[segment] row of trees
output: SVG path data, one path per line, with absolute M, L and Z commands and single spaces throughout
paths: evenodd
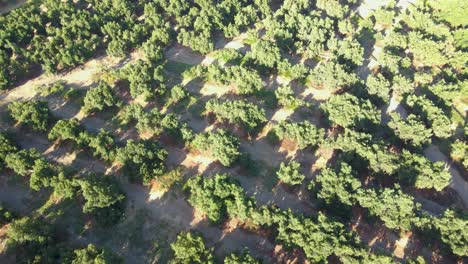
M 86 263 L 101 263 L 105 264 L 118 263 L 122 263 L 122 259 L 109 250 L 104 248 L 99 248 L 90 243 L 87 247 L 73 250 L 60 235 L 57 225 L 40 216 L 28 216 L 13 221 L 9 227 L 7 233 L 6 253 L 12 253 L 23 261 L 29 262 L 40 261 L 38 262 L 77 264 Z
M 422 155 L 405 150 L 399 155 L 389 150 L 384 142 L 374 139 L 370 134 L 355 132 L 356 131 L 345 130 L 345 132 L 337 137 L 336 140 L 327 142 L 334 148 L 353 155 L 357 155 L 360 159 L 354 162 L 356 167 L 365 170 L 368 168 L 374 173 L 378 175 L 395 175 L 400 180 L 402 184 L 413 186 L 420 188 L 434 189 L 438 191 L 442 190 L 450 184 L 451 176 L 443 162 L 432 163 L 427 158 Z
M 189 179 L 184 187 L 189 193 L 189 203 L 197 209 L 206 214 L 211 221 L 219 223 L 228 217 L 250 222 L 259 227 L 273 227 L 277 232 L 276 239 L 289 247 L 299 247 L 304 251 L 308 259 L 312 261 L 324 261 L 333 254 L 344 260 L 363 261 L 367 260 L 384 261 L 389 262 L 390 258 L 383 256 L 368 254 L 364 247 L 355 242 L 357 238 L 353 238 L 351 233 L 346 232 L 343 224 L 332 220 L 320 213 L 317 218 L 308 218 L 275 208 L 265 206 L 258 208 L 252 198 L 246 197 L 242 188 L 226 175 L 217 174 L 212 177 L 206 178 L 200 176 Z
M 83 177 L 77 177 L 76 172 L 68 168 L 50 162 L 44 158 L 34 149 L 19 149 L 12 140 L 3 134 L 0 134 L 0 148 L 2 151 L 1 160 L 4 164 L 3 168 L 9 168 L 19 175 L 29 177 L 30 187 L 33 191 L 38 191 L 44 188 L 49 188 L 53 190 L 55 194 L 65 199 L 70 199 L 74 198 L 80 193 L 86 202 L 83 206 L 83 212 L 88 213 L 95 216 L 97 221 L 101 223 L 116 223 L 122 214 L 122 207 L 125 197 L 115 180 L 112 176 L 94 175 L 94 174 Z
M 430 236 L 433 231 L 438 232 L 443 242 L 447 244 L 452 250 L 452 252 L 460 256 L 466 256 L 468 253 L 468 249 L 465 242 L 468 236 L 467 231 L 461 231 L 468 223 L 468 219 L 463 215 L 455 212 L 448 208 L 443 215 L 438 217 L 432 216 L 421 209 L 421 205 L 415 202 L 411 196 L 402 192 L 398 185 L 392 188 L 374 189 L 375 188 L 366 189 L 362 186 L 361 181 L 357 178 L 356 173 L 351 166 L 341 160 L 334 168 L 327 168 L 321 171 L 314 182 L 311 182 L 309 187 L 319 200 L 334 210 L 336 214 L 341 214 L 340 210 L 346 209 L 348 210 L 357 203 L 362 207 L 367 209 L 370 216 L 375 216 L 382 220 L 386 227 L 391 229 L 410 230 L 414 227 Z M 450 225 L 442 226 L 442 223 L 447 223 L 447 221 L 452 221 Z

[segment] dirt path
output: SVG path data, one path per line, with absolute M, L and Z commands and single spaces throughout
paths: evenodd
M 452 177 L 450 187 L 456 191 L 458 195 L 461 199 L 465 208 L 468 208 L 468 184 L 462 177 L 458 170 L 453 166 L 449 160 L 440 150 L 437 146 L 432 145 L 427 148 L 424 151 L 425 156 L 432 162 L 441 161 L 445 162 L 447 165 L 450 173 Z
M 15 9 L 20 7 L 21 6 L 26 3 L 26 0 L 16 0 L 10 3 L 6 4 L 6 6 L 4 6 L 0 7 L 0 15 L 7 13 Z

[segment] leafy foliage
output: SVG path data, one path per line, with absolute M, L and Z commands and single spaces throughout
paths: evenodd
M 106 107 L 110 107 L 115 105 L 119 105 L 119 100 L 114 94 L 111 87 L 105 82 L 100 82 L 96 88 L 93 88 L 87 91 L 86 95 L 84 98 L 84 103 L 82 109 L 85 113 L 89 113 L 95 111 L 101 111 Z
M 305 178 L 305 175 L 301 174 L 299 171 L 300 165 L 297 161 L 292 161 L 287 164 L 286 165 L 283 161 L 280 165 L 280 167 L 277 173 L 278 178 L 283 182 L 290 185 L 294 185 L 301 184 Z
M 438 191 L 442 190 L 450 184 L 451 178 L 450 173 L 443 162 L 437 162 L 433 163 L 423 156 L 416 154 L 411 153 L 405 149 L 401 156 L 400 167 L 397 172 L 400 179 L 404 182 L 412 184 L 417 188 L 433 188 Z
M 252 257 L 247 250 L 243 250 L 239 255 L 233 253 L 229 255 L 224 258 L 224 263 L 227 264 L 260 264 L 260 261 Z
M 150 183 L 150 181 L 159 175 L 163 174 L 165 169 L 164 161 L 167 156 L 167 151 L 159 146 L 160 145 L 152 141 L 135 141 L 130 139 L 127 142 L 126 146 L 118 149 L 116 156 L 117 161 L 123 164 L 123 168 L 125 175 L 127 175 L 131 181 L 145 184 L 146 185 Z
M 255 202 L 244 196 L 243 189 L 237 183 L 233 181 L 224 174 L 217 174 L 210 178 L 204 178 L 201 176 L 193 177 L 188 180 L 184 188 L 189 191 L 190 195 L 188 200 L 190 204 L 205 214 L 209 220 L 216 223 L 222 221 L 226 216 L 233 217 L 237 217 L 242 220 L 247 220 L 251 211 L 255 206 Z
M 414 202 L 412 197 L 404 193 L 403 194 L 398 185 L 396 188 L 385 188 L 381 191 L 369 190 L 364 191 L 357 197 L 359 204 L 363 207 L 368 209 L 370 214 L 380 218 L 388 228 L 393 229 L 399 228 L 403 230 L 410 230 L 412 222 L 416 217 L 416 211 L 420 209 L 420 205 Z
M 350 206 L 355 205 L 357 192 L 361 187 L 360 181 L 355 178 L 351 167 L 347 163 L 341 162 L 335 170 L 331 168 L 326 168 L 320 171 L 315 180 L 308 188 L 316 189 L 317 197 L 325 202 L 325 203 L 330 204 L 337 202 Z
M 125 196 L 115 180 L 110 176 L 92 174 L 83 179 L 76 180 L 81 188 L 81 192 L 85 200 L 85 204 L 83 206 L 83 212 L 94 214 L 101 223 L 116 223 L 123 214 L 122 204 L 125 198 Z
M 48 103 L 43 101 L 27 101 L 23 102 L 19 101 L 15 101 L 8 105 L 11 117 L 21 124 L 29 125 L 34 129 L 40 131 L 46 131 L 48 128 L 50 120 L 50 115 L 48 105 Z
M 93 263 L 98 264 L 105 264 L 122 263 L 122 259 L 121 259 L 110 251 L 111 250 L 97 248 L 94 244 L 88 244 L 88 246 L 82 249 L 78 249 L 74 251 L 74 256 L 71 264 Z
M 230 100 L 222 102 L 216 99 L 212 99 L 206 103 L 205 107 L 206 113 L 212 113 L 221 121 L 226 120 L 231 123 L 238 124 L 244 126 L 247 130 L 251 131 L 257 128 L 261 124 L 267 121 L 265 115 L 265 111 L 254 104 L 246 101 L 240 100 Z
M 468 241 L 468 221 L 466 217 L 449 209 L 445 211 L 444 215 L 434 221 L 436 229 L 440 232 L 442 241 L 448 245 L 449 245 L 453 253 L 460 256 L 468 256 L 468 246 L 466 242 Z
M 380 124 L 380 113 L 370 101 L 361 99 L 350 94 L 344 94 L 342 95 L 337 95 L 333 96 L 324 104 L 321 107 L 332 123 L 347 128 L 359 128 L 361 129 L 366 128 Z
M 206 248 L 203 238 L 199 235 L 188 232 L 181 232 L 177 237 L 176 241 L 171 244 L 171 248 L 174 254 L 172 261 L 172 263 L 190 264 L 191 263 L 207 264 L 214 263 L 213 257 L 212 248 Z
M 228 132 L 224 130 L 218 130 L 214 132 L 210 132 L 203 134 L 197 134 L 191 143 L 193 147 L 199 150 L 204 153 L 208 153 L 214 158 L 221 162 L 224 166 L 230 166 L 239 158 L 240 154 L 239 150 L 240 142 L 238 138 Z
M 274 127 L 274 132 L 279 139 L 288 139 L 293 141 L 297 144 L 300 149 L 304 149 L 308 146 L 315 146 L 322 142 L 324 135 L 324 129 L 319 129 L 314 125 L 308 121 L 304 121 L 296 123 L 288 121 L 281 121 L 278 125 Z
M 17 152 L 12 153 L 8 154 L 5 158 L 5 165 L 19 175 L 24 176 L 28 175 L 32 170 L 33 165 L 34 167 L 35 160 L 41 156 L 36 149 L 32 148 L 33 149 L 24 150 L 24 149 Z
M 452 134 L 451 123 L 447 116 L 444 114 L 443 110 L 434 105 L 431 101 L 424 96 L 417 96 L 411 95 L 406 98 L 406 102 L 409 106 L 413 108 L 413 111 L 421 116 L 424 120 L 432 129 L 435 136 L 441 138 L 449 138 Z
M 427 129 L 425 125 L 417 116 L 413 115 L 409 115 L 406 119 L 402 119 L 399 114 L 395 113 L 391 113 L 391 120 L 388 125 L 402 141 L 411 146 L 417 147 L 421 147 L 430 143 L 431 141 L 432 133 L 431 129 Z

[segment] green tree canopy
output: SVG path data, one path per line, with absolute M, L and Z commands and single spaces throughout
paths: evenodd
M 216 130 L 218 131 L 199 134 L 195 135 L 195 137 L 191 143 L 193 147 L 199 150 L 204 153 L 209 153 L 209 155 L 216 159 L 220 162 L 225 166 L 229 166 L 233 164 L 239 157 L 241 153 L 239 152 L 240 143 L 239 139 L 230 133 L 224 130 Z
M 26 125 L 30 126 L 34 129 L 40 131 L 47 131 L 51 118 L 47 102 L 41 101 L 36 101 L 32 100 L 23 102 L 19 101 L 12 102 L 8 107 L 11 117 L 20 123 Z
M 214 264 L 212 248 L 207 248 L 203 239 L 200 235 L 194 234 L 190 232 L 181 232 L 177 237 L 176 241 L 171 244 L 171 248 L 174 254 L 173 258 L 171 263 L 190 264 L 194 263 L 203 264 Z

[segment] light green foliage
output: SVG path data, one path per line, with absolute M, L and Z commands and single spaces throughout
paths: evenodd
M 262 263 L 258 260 L 254 258 L 249 254 L 248 250 L 244 250 L 238 255 L 234 253 L 233 253 L 229 255 L 224 258 L 224 264 L 258 264 Z
M 213 248 L 207 248 L 203 239 L 200 235 L 194 234 L 190 232 L 181 232 L 177 237 L 176 241 L 171 244 L 171 248 L 174 254 L 172 259 L 170 263 L 177 264 L 214 264 L 213 255 Z
M 448 209 L 441 218 L 435 219 L 434 223 L 437 230 L 440 232 L 442 241 L 448 245 L 451 249 L 453 253 L 459 256 L 468 256 L 468 219 L 466 216 L 457 213 L 452 210 Z
M 236 93 L 245 95 L 250 94 L 255 94 L 263 89 L 263 82 L 261 77 L 256 71 L 240 66 L 222 67 L 218 65 L 211 65 L 199 69 L 200 72 L 195 75 L 199 77 L 203 74 L 207 81 L 215 82 L 224 85 L 228 85 L 235 84 Z
M 150 112 L 146 112 L 140 104 L 133 103 L 126 106 L 123 110 L 118 118 L 122 126 L 123 125 L 128 125 L 131 121 L 136 121 L 136 126 L 137 130 L 141 133 L 149 132 L 158 135 L 162 132 L 162 123 L 163 116 L 157 108 L 153 108 Z
M 384 76 L 379 73 L 380 74 L 374 75 L 372 74 L 367 77 L 366 84 L 367 92 L 371 95 L 373 95 L 381 99 L 384 103 L 388 103 L 390 98 L 390 83 Z
M 364 58 L 364 50 L 360 43 L 355 39 L 350 38 L 346 38 L 342 40 L 332 39 L 327 42 L 328 48 L 335 51 L 339 59 L 343 59 L 353 66 L 357 66 L 362 65 Z
M 311 185 L 310 188 L 317 189 L 317 197 L 328 204 L 332 204 L 337 201 L 348 206 L 352 206 L 356 201 L 356 195 L 361 186 L 360 180 L 356 179 L 351 167 L 342 161 L 335 170 L 331 168 L 326 168 L 320 171 L 315 180 Z M 316 186 L 317 183 L 320 187 Z
M 444 46 L 432 40 L 423 37 L 419 34 L 415 32 L 411 32 L 408 34 L 409 40 L 408 46 L 413 55 L 413 63 L 416 67 L 427 66 L 441 66 L 447 63 L 447 59 L 442 52 Z
M 404 181 L 413 185 L 417 188 L 433 188 L 437 191 L 441 191 L 450 184 L 451 176 L 444 162 L 432 162 L 423 156 L 411 153 L 404 149 L 401 155 L 400 167 L 397 172 L 399 177 Z
M 268 68 L 275 68 L 280 63 L 282 59 L 280 50 L 275 43 L 265 40 L 259 40 L 252 45 L 252 51 L 247 54 L 247 58 L 252 58 L 256 63 L 258 65 L 264 66 Z
M 238 184 L 230 179 L 226 174 L 217 174 L 212 177 L 206 178 L 199 176 L 193 177 L 188 180 L 184 187 L 190 194 L 188 202 L 207 216 L 210 221 L 218 223 L 225 219 L 228 215 L 231 218 L 236 217 L 244 221 L 248 219 L 255 205 L 254 201 L 245 196 L 242 187 Z
M 43 158 L 38 158 L 40 159 L 36 159 L 30 177 L 30 187 L 32 190 L 39 191 L 43 188 L 50 187 L 54 189 L 54 194 L 60 197 L 67 198 L 73 198 L 75 194 L 76 190 L 76 185 L 73 181 L 73 178 L 69 177 L 67 173 L 65 173 L 63 168 L 60 167 L 49 162 Z
M 299 215 L 294 215 L 290 210 L 284 211 L 262 207 L 258 212 L 253 215 L 253 220 L 256 224 L 276 227 L 278 231 L 277 240 L 286 246 L 293 246 L 301 248 L 304 252 L 308 260 L 318 263 L 327 259 L 331 255 L 338 252 L 341 244 L 345 244 L 350 237 L 346 232 L 343 224 L 333 221 L 325 216 L 323 213 L 319 212 L 317 218 L 306 218 Z
M 296 123 L 288 121 L 281 121 L 278 125 L 274 127 L 274 132 L 279 139 L 288 139 L 294 141 L 300 149 L 304 149 L 308 146 L 315 146 L 321 143 L 323 139 L 324 135 L 324 129 L 319 129 L 314 125 L 308 121 L 304 121 Z
M 52 231 L 50 228 L 49 224 L 45 222 L 42 218 L 24 217 L 12 222 L 9 228 L 8 227 L 7 238 L 8 238 L 7 243 L 11 246 L 18 246 L 32 244 L 38 246 L 46 244 L 48 241 L 52 240 Z
M 153 65 L 152 63 L 140 60 L 137 61 L 137 62 L 127 65 L 120 70 L 120 74 L 121 78 L 129 82 L 131 96 L 134 98 L 141 96 L 146 100 L 148 100 L 158 95 L 162 95 L 166 91 L 166 87 L 164 83 L 166 78 L 163 73 L 163 65 Z
M 341 2 L 337 0 L 317 0 L 316 4 L 317 8 L 324 10 L 326 14 L 332 17 L 335 17 L 339 19 L 344 17 L 347 12 L 348 14 L 349 8 L 346 4 L 339 3 Z
M 443 111 L 443 110 L 433 104 L 433 102 L 428 99 L 424 96 L 419 96 L 411 95 L 406 98 L 406 102 L 413 110 L 417 114 L 422 117 L 427 124 L 431 127 L 433 132 L 436 137 L 443 138 L 449 138 L 452 134 L 451 122 L 450 121 Z
M 106 107 L 111 107 L 120 104 L 120 100 L 116 97 L 111 87 L 106 83 L 101 81 L 96 88 L 91 88 L 93 89 L 88 90 L 84 98 L 84 103 L 82 107 L 82 111 L 86 113 L 90 113 L 94 111 L 102 111 Z
M 279 169 L 276 173 L 280 181 L 289 185 L 297 185 L 302 183 L 305 178 L 305 175 L 304 175 L 299 172 L 300 166 L 299 162 L 293 161 L 292 161 L 287 164 L 283 162 L 280 164 L 280 168 Z
M 24 149 L 17 152 L 12 153 L 8 154 L 5 158 L 5 163 L 7 167 L 11 169 L 16 173 L 19 175 L 24 176 L 28 175 L 31 171 L 34 164 L 35 160 L 39 158 L 40 156 L 36 149 L 32 148 L 33 149 L 24 150 Z
M 372 13 L 372 14 L 377 24 L 384 28 L 388 28 L 392 26 L 393 22 L 393 19 L 395 15 L 395 11 L 389 8 L 380 8 L 376 10 Z
M 92 150 L 93 148 L 93 155 L 98 158 L 107 161 L 113 161 L 115 158 L 115 142 L 113 137 L 110 132 L 103 129 L 100 129 L 99 133 L 96 135 L 90 138 L 89 141 L 88 145 Z
M 428 86 L 426 91 L 424 91 L 427 95 L 429 99 L 433 101 L 436 105 L 445 109 L 449 109 L 452 107 L 453 101 L 460 98 L 464 96 L 468 96 L 468 85 L 461 83 L 448 83 L 444 81 L 440 81 L 436 83 Z
M 467 50 L 468 48 L 468 29 L 459 29 L 453 32 L 454 36 L 454 43 L 458 49 L 459 48 L 461 50 Z
M 48 105 L 48 103 L 43 101 L 27 101 L 23 102 L 19 101 L 15 101 L 8 105 L 11 117 L 20 123 L 26 125 L 30 126 L 34 129 L 40 131 L 47 131 L 50 119 L 50 115 Z
M 58 94 L 61 95 L 65 93 L 66 89 L 65 82 L 63 81 L 57 81 L 53 83 L 48 85 L 40 86 L 35 88 L 40 94 L 40 95 L 45 97 L 46 96 Z
M 88 246 L 82 249 L 74 250 L 74 257 L 70 264 L 115 264 L 122 263 L 122 259 L 109 250 L 105 249 L 101 249 L 97 248 L 94 244 L 88 244 Z
M 320 106 L 332 123 L 347 128 L 358 128 L 362 129 L 365 128 L 369 130 L 373 126 L 380 124 L 380 111 L 368 100 L 361 99 L 351 94 L 334 95 L 324 104 Z
M 167 151 L 161 147 L 156 142 L 150 141 L 135 141 L 130 139 L 127 142 L 126 146 L 118 149 L 117 151 L 116 160 L 124 165 L 123 169 L 125 175 L 129 177 L 131 181 L 145 184 L 146 185 L 150 184 L 151 180 L 164 173 L 165 169 L 164 161 L 167 156 Z
M 231 63 L 233 63 L 241 59 L 243 55 L 235 49 L 229 48 L 226 48 L 222 49 L 214 51 L 212 56 L 216 59 L 222 64 Z
M 382 142 L 373 140 L 372 136 L 365 133 L 361 133 L 350 130 L 345 130 L 345 133 L 338 136 L 332 144 L 333 148 L 341 150 L 345 152 L 354 152 L 369 163 L 368 165 L 371 170 L 376 173 L 393 174 L 398 167 L 398 156 L 387 149 Z
M 349 73 L 342 64 L 336 62 L 330 61 L 331 62 L 324 63 L 313 69 L 308 79 L 311 82 L 312 86 L 318 89 L 335 90 L 342 88 L 346 88 L 356 83 L 358 79 L 354 73 Z
M 468 18 L 466 15 L 466 11 L 468 8 L 468 3 L 463 0 L 432 0 L 428 1 L 429 5 L 435 10 L 434 15 L 443 21 L 447 21 L 452 27 L 463 26 L 468 25 Z
M 108 224 L 115 223 L 119 220 L 123 213 L 122 203 L 125 201 L 125 195 L 114 178 L 110 176 L 91 174 L 88 177 L 76 180 L 81 189 L 81 192 L 85 200 L 85 204 L 83 206 L 83 212 L 93 214 L 99 222 Z
M 70 140 L 74 141 L 81 145 L 82 141 L 82 137 L 85 130 L 81 125 L 77 119 L 70 119 L 68 120 L 60 120 L 53 126 L 48 135 L 49 140 L 57 140 L 61 141 Z
M 291 87 L 287 85 L 286 86 L 282 86 L 278 87 L 275 91 L 275 96 L 279 104 L 284 107 L 288 109 L 292 109 L 293 110 L 299 107 L 304 104 L 304 102 L 298 98 L 296 98 L 294 93 Z
M 225 166 L 230 166 L 239 158 L 240 154 L 239 150 L 240 142 L 238 138 L 228 132 L 224 130 L 216 130 L 218 131 L 199 134 L 196 135 L 191 143 L 193 147 L 199 150 L 203 153 L 207 153 L 211 156 L 216 159 Z
M 416 116 L 411 113 L 406 119 L 402 119 L 398 113 L 390 113 L 391 119 L 388 125 L 395 133 L 397 137 L 401 139 L 405 143 L 415 147 L 421 147 L 430 143 L 432 135 L 432 130 L 427 128 L 423 122 Z
M 468 144 L 465 142 L 460 140 L 456 140 L 450 147 L 450 155 L 452 159 L 456 161 L 461 163 L 465 168 L 468 168 Z
M 372 189 L 368 190 L 364 190 L 358 194 L 357 200 L 361 206 L 368 209 L 370 214 L 380 218 L 388 228 L 393 229 L 411 230 L 412 222 L 416 217 L 416 213 L 420 208 L 420 204 L 413 202 L 413 197 L 403 193 L 397 185 L 396 188 L 385 188 L 382 190 L 376 191 Z
M 265 111 L 254 104 L 246 101 L 240 100 L 229 100 L 222 102 L 216 99 L 212 99 L 206 103 L 205 107 L 206 113 L 213 113 L 219 121 L 227 121 L 234 124 L 238 124 L 243 126 L 250 131 L 256 129 L 261 124 L 267 121 L 265 114 Z
M 170 91 L 170 102 L 172 103 L 176 103 L 181 101 L 186 98 L 190 96 L 189 92 L 183 87 L 179 85 L 177 85 L 173 87 L 172 88 Z

